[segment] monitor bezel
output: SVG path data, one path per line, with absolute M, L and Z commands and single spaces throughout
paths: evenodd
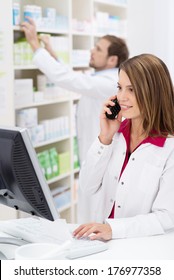
M 56 220 L 61 217 L 60 216 L 56 207 L 47 182 L 42 170 L 41 169 L 36 153 L 36 152 L 31 141 L 28 130 L 27 128 L 13 127 L 1 126 L 0 129 L 10 131 L 19 132 L 21 136 L 25 146 L 26 150 L 27 151 L 33 167 L 38 180 L 41 187 L 46 200 L 50 211 L 54 220 Z

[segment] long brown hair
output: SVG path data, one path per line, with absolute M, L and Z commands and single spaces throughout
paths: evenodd
M 151 54 L 142 54 L 131 58 L 127 60 L 120 65 L 119 71 L 123 69 L 128 76 L 132 85 L 143 120 L 143 128 L 145 133 L 150 136 L 165 136 L 169 134 L 174 136 L 174 90 L 172 82 L 169 71 L 167 67 L 163 61 L 157 57 Z

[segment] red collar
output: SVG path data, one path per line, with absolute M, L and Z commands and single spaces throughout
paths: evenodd
M 127 119 L 122 122 L 118 132 L 121 133 L 123 133 L 123 135 L 126 141 L 127 145 L 128 148 L 130 144 L 130 120 L 127 120 Z M 149 136 L 143 140 L 138 146 L 139 146 L 146 143 L 150 143 L 154 145 L 159 147 L 163 147 L 165 143 L 166 139 L 167 138 L 159 136 L 155 137 L 151 137 Z

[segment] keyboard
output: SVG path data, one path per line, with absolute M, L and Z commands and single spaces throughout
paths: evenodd
M 22 219 L 17 219 L 4 221 L 0 223 L 0 230 L 14 237 L 20 238 L 31 243 L 43 242 L 44 243 L 52 243 L 61 244 L 62 242 L 58 236 L 59 235 L 55 235 L 55 232 L 52 232 L 49 227 L 51 222 L 43 219 L 31 218 L 20 218 Z
M 67 251 L 66 256 L 66 258 L 70 259 L 74 259 L 86 256 L 104 251 L 108 249 L 108 244 L 98 240 L 91 240 L 88 238 L 84 238 L 78 239 L 74 238 L 72 244 L 71 248 Z
M 57 225 L 57 233 L 55 230 L 56 224 L 53 228 L 53 222 L 44 219 L 38 218 L 34 218 L 26 218 L 11 220 L 0 222 L 0 229 L 11 236 L 19 239 L 20 238 L 30 243 L 55 243 L 60 245 L 67 240 L 72 240 L 71 245 L 72 244 L 68 250 L 65 250 L 64 256 L 69 259 L 73 259 L 82 257 L 101 252 L 108 249 L 108 244 L 104 242 L 97 240 L 91 240 L 88 238 L 83 238 L 79 239 L 73 238 L 70 232 L 66 223 L 61 225 L 65 228 L 63 228 L 63 234 L 65 238 L 64 241 L 59 235 L 61 224 L 61 219 L 57 220 L 58 221 Z M 15 245 L 20 245 L 19 243 Z M 59 224 L 60 221 L 60 226 Z

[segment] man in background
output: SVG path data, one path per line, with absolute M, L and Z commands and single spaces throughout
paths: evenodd
M 47 76 L 49 80 L 63 88 L 81 94 L 81 98 L 78 105 L 77 114 L 77 133 L 79 149 L 80 163 L 84 160 L 86 153 L 99 131 L 99 118 L 100 110 L 104 100 L 115 94 L 117 86 L 117 69 L 121 63 L 128 58 L 128 49 L 124 40 L 115 36 L 107 35 L 98 40 L 95 46 L 91 51 L 91 57 L 89 63 L 90 67 L 94 68 L 95 72 L 93 75 L 89 75 L 77 72 L 70 69 L 64 63 L 59 62 L 51 48 L 49 42 L 46 43 L 45 48 L 41 48 L 40 42 L 37 35 L 35 25 L 33 19 L 27 19 L 30 20 L 22 23 L 22 30 L 25 32 L 26 38 L 35 53 L 33 59 L 36 66 Z
M 102 105 L 104 101 L 116 93 L 117 85 L 118 68 L 120 64 L 128 58 L 129 54 L 128 48 L 124 40 L 115 36 L 110 35 L 106 35 L 99 39 L 95 46 L 91 51 L 91 55 L 89 63 L 90 67 L 94 68 L 95 72 L 91 75 L 77 72 L 70 69 L 63 63 L 58 60 L 51 48 L 48 42 L 45 42 L 45 48 L 42 47 L 38 38 L 34 21 L 30 17 L 27 21 L 23 22 L 21 27 L 25 34 L 27 40 L 31 46 L 34 53 L 33 59 L 34 63 L 47 77 L 50 81 L 67 90 L 82 94 L 78 104 L 77 113 L 77 133 L 80 163 L 81 165 L 84 160 L 87 152 L 94 140 L 99 133 L 100 126 L 99 125 L 99 117 Z M 90 221 L 90 216 L 79 219 L 79 222 L 85 222 Z M 81 196 L 79 203 L 83 204 L 88 201 L 85 196 L 84 202 Z

